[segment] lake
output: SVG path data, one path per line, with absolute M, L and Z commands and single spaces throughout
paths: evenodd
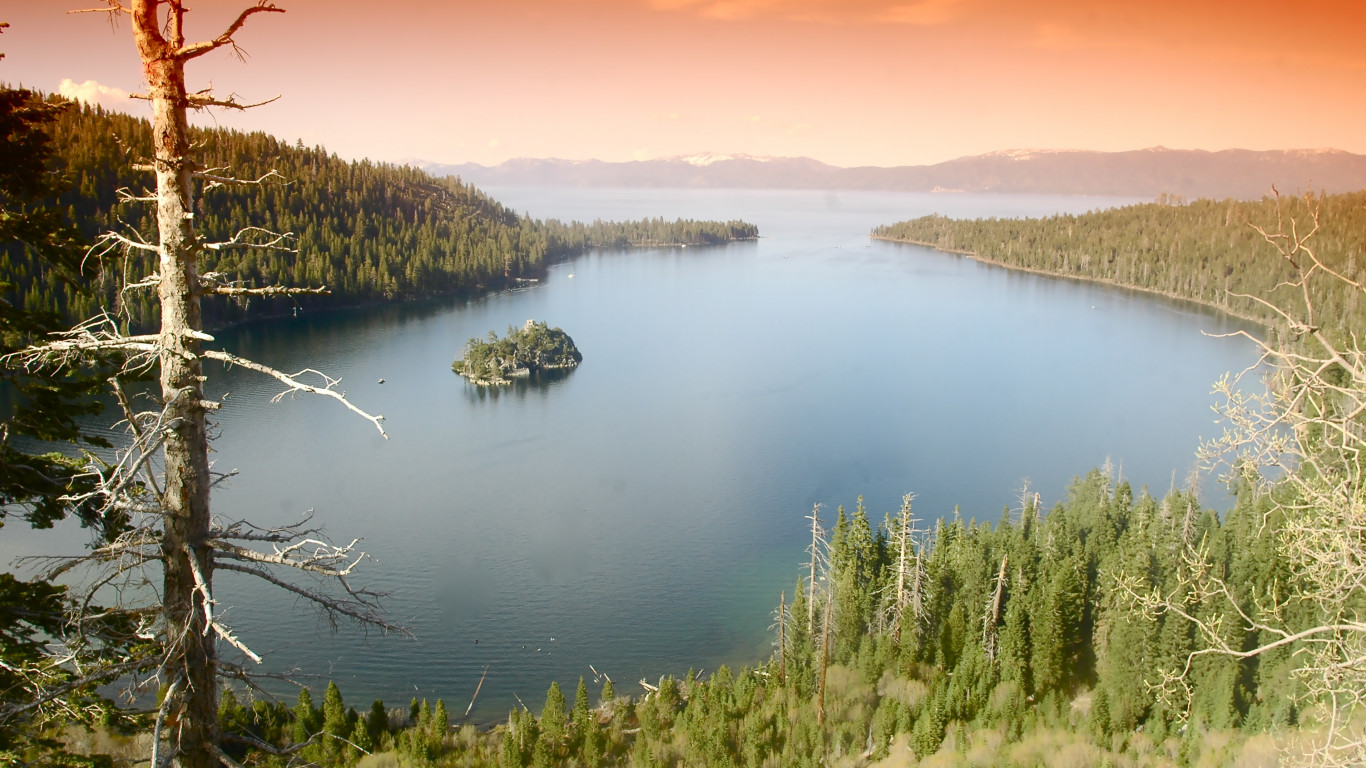
M 353 403 L 385 416 L 390 441 L 331 400 L 301 397 L 270 403 L 278 388 L 250 371 L 212 369 L 210 394 L 230 393 L 217 419 L 214 468 L 240 472 L 213 500 L 217 516 L 281 525 L 313 508 L 333 540 L 360 538 L 372 558 L 356 581 L 390 593 L 389 616 L 416 632 L 416 640 L 347 628 L 333 636 L 313 611 L 282 593 L 219 574 L 221 614 L 275 671 L 293 669 L 337 681 L 350 705 L 444 697 L 455 721 L 488 671 L 470 720 L 484 724 L 503 718 L 519 699 L 538 712 L 551 679 L 569 689 L 593 668 L 611 676 L 621 694 L 639 693 L 638 679 L 761 661 L 771 652 L 770 622 L 781 590 L 792 591 L 807 536 L 803 517 L 818 503 L 827 522 L 862 493 L 873 521 L 895 512 L 904 493 L 917 493 L 915 509 L 928 523 L 945 515 L 996 521 L 1026 481 L 1051 508 L 1074 477 L 1109 459 L 1125 479 L 1160 494 L 1189 475 L 1200 438 L 1215 435 L 1209 390 L 1216 378 L 1255 360 L 1249 343 L 1206 336 L 1248 326 L 1217 313 L 1132 292 L 1014 272 L 923 248 L 869 240 L 871 227 L 933 212 L 956 216 L 1021 216 L 1083 211 L 1133 202 L 1109 198 L 780 191 L 492 189 L 495 199 L 542 219 L 741 218 L 758 224 L 762 239 L 719 247 L 598 251 L 553 267 L 542 285 L 467 301 L 435 301 L 262 323 L 218 334 L 223 348 L 285 370 L 313 367 L 338 377 Z M 466 339 L 531 319 L 561 327 L 575 339 L 586 360 L 568 375 L 492 389 L 476 387 L 450 371 Z M 0 555 L 45 551 L 80 535 L 24 532 L 10 525 Z M 1216 484 L 1205 480 L 1207 501 L 1226 503 Z

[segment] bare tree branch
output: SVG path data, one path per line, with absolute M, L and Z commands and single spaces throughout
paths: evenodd
M 195 109 L 205 109 L 211 107 L 216 107 L 240 110 L 246 110 L 270 104 L 280 99 L 278 95 L 269 99 L 252 103 L 242 103 L 238 101 L 236 94 L 231 94 L 224 100 L 205 93 L 187 95 L 188 106 Z
M 236 44 L 233 37 L 243 26 L 250 16 L 257 13 L 267 12 L 284 13 L 284 9 L 276 7 L 272 2 L 263 1 L 243 10 L 224 32 L 212 40 L 200 42 L 188 45 L 183 45 L 172 54 L 183 62 L 203 55 L 224 46 L 231 46 L 236 50 Z
M 224 352 L 213 350 L 205 350 L 202 356 L 231 365 L 239 366 L 265 374 L 285 384 L 288 389 L 272 398 L 272 402 L 278 402 L 284 395 L 293 392 L 301 392 L 326 396 L 336 399 L 348 409 L 374 424 L 383 437 L 388 438 L 381 423 L 384 417 L 380 415 L 371 415 L 355 406 L 347 400 L 344 394 L 333 389 L 341 381 L 329 377 L 313 369 L 305 369 L 293 374 L 288 374 L 273 368 Z M 323 386 L 319 387 L 299 382 L 298 377 L 307 374 L 315 375 L 323 379 Z
M 407 630 L 384 619 L 378 607 L 372 603 L 360 600 L 343 601 L 323 593 L 293 584 L 272 574 L 264 568 L 227 562 L 220 562 L 215 567 L 220 570 L 231 571 L 249 574 L 306 599 L 321 608 L 333 628 L 337 627 L 336 615 L 346 616 L 363 624 L 376 626 L 386 631 L 392 631 L 408 634 Z
M 269 181 L 274 181 L 286 186 L 290 183 L 277 171 L 273 169 L 254 180 L 221 175 L 217 172 L 227 168 L 214 168 L 199 171 L 194 174 L 196 178 L 208 182 L 203 188 L 202 192 L 207 192 L 219 187 L 233 185 L 262 186 Z
M 320 287 L 298 287 L 270 286 L 258 288 L 252 288 L 236 286 L 215 286 L 203 287 L 202 292 L 206 294 L 229 296 L 260 296 L 264 297 L 298 295 L 331 295 L 330 289 L 324 286 Z
M 230 239 L 226 241 L 200 244 L 203 249 L 211 251 L 218 251 L 239 248 L 271 250 L 293 253 L 297 253 L 297 249 L 281 246 L 282 243 L 294 237 L 293 233 L 276 233 L 260 227 L 248 226 L 241 229 Z M 272 238 L 265 242 L 254 242 L 245 238 L 250 235 L 263 235 Z
M 76 14 L 103 13 L 108 14 L 116 18 L 119 13 L 127 14 L 131 14 L 131 9 L 123 5 L 117 0 L 107 0 L 107 7 L 97 8 L 76 9 L 67 11 L 68 14 Z

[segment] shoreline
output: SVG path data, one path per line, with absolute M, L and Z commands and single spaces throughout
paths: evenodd
M 312 316 L 449 299 L 471 300 L 482 296 L 526 289 L 544 284 L 550 267 L 569 262 L 598 250 L 669 248 L 702 248 L 719 247 L 732 243 L 757 241 L 761 236 L 742 238 L 731 238 L 722 243 L 634 243 L 623 246 L 591 245 L 582 250 L 547 261 L 539 271 L 539 277 L 511 277 L 512 283 L 494 287 L 489 285 L 461 286 L 450 290 L 388 298 L 371 298 L 312 309 L 304 313 L 295 314 L 291 308 L 278 312 L 270 312 L 217 324 L 206 324 L 204 331 L 211 334 L 239 329 L 257 323 L 273 323 L 279 320 L 299 319 L 305 314 Z
M 540 367 L 534 370 L 526 367 L 518 368 L 508 372 L 503 379 L 490 379 L 473 377 L 453 367 L 454 372 L 474 385 L 489 387 L 512 385 L 515 379 L 527 379 L 541 372 L 552 372 L 574 370 L 582 363 L 572 364 L 553 364 Z
M 967 257 L 981 264 L 1024 273 L 1085 283 L 1102 285 L 1160 297 L 1218 311 L 1226 315 L 1252 323 L 1265 330 L 1270 329 L 1270 325 L 1263 319 L 1226 307 L 1206 301 L 1164 290 L 1130 285 L 1108 278 L 1069 274 L 1050 270 L 1007 263 L 989 258 L 970 250 L 945 248 L 931 242 L 869 234 L 870 239 L 927 247 L 940 252 Z

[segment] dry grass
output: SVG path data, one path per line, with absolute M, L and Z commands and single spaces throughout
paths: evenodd
M 909 747 L 909 737 L 903 734 L 896 737 L 890 746 L 888 756 L 882 760 L 871 763 L 869 768 L 912 768 L 922 764 L 917 762 L 913 753 Z
M 1100 749 L 1089 743 L 1080 735 L 1054 730 L 1040 730 L 1027 735 L 1020 741 L 1005 749 L 1006 758 L 1004 764 L 1021 768 L 1099 768 L 1105 755 Z
M 388 752 L 378 753 L 363 756 L 356 765 L 356 768 L 399 768 L 400 762 L 397 752 L 389 751 Z
M 999 758 L 1006 742 L 1005 735 L 996 729 L 984 729 L 974 732 L 971 736 L 971 743 L 967 750 L 966 757 L 968 763 L 979 768 L 992 768 L 999 764 Z
M 895 676 L 891 671 L 886 671 L 882 676 L 877 685 L 877 691 L 881 696 L 895 699 L 906 705 L 908 709 L 914 710 L 928 693 L 928 686 L 921 681 L 908 679 Z
M 126 735 L 100 727 L 87 728 L 79 726 L 69 726 L 58 737 L 68 751 L 82 755 L 108 755 L 116 759 L 136 760 L 140 759 L 145 761 L 151 753 L 151 733 L 140 733 L 132 735 Z
M 826 681 L 827 685 L 826 694 L 827 700 L 831 698 L 864 698 L 871 697 L 874 693 L 874 687 L 863 682 L 860 673 L 856 670 L 842 665 L 833 664 L 828 667 Z
M 1088 690 L 1074 698 L 1070 703 L 1071 716 L 1074 720 L 1079 716 L 1084 722 L 1089 716 L 1092 708 L 1093 700 L 1093 694 Z
M 1281 762 L 1282 749 L 1275 738 L 1269 734 L 1257 734 L 1248 738 L 1242 745 L 1231 764 L 1232 768 L 1278 768 Z

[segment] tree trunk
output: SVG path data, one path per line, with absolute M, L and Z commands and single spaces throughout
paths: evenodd
M 808 583 L 808 636 L 814 634 L 814 627 L 815 587 L 817 575 L 817 564 L 821 543 L 821 528 L 819 522 L 819 504 L 815 504 L 809 518 L 812 522 L 811 528 L 812 532 L 812 542 L 810 548 L 810 569 Z
M 786 616 L 785 591 L 780 594 L 780 607 L 778 619 L 779 625 L 779 653 L 780 657 L 779 678 L 780 683 L 785 685 L 786 679 L 786 634 L 785 630 Z
M 177 719 L 178 762 L 186 767 L 213 766 L 218 762 L 209 749 L 216 742 L 217 700 L 215 669 L 215 637 L 208 624 L 206 594 L 211 586 L 213 560 L 207 543 L 210 523 L 208 462 L 199 338 L 201 327 L 197 265 L 198 247 L 192 223 L 193 164 L 191 160 L 183 59 L 177 53 L 184 43 L 181 28 L 183 8 L 171 2 L 165 27 L 159 20 L 158 0 L 134 0 L 132 10 L 134 35 L 150 91 L 153 114 L 154 169 L 157 182 L 161 332 L 160 373 L 161 392 L 170 429 L 164 444 L 165 483 L 162 504 L 164 516 L 162 550 L 164 558 L 163 606 L 165 639 L 164 684 L 179 680 L 173 694 L 180 699 L 166 708 Z M 196 587 L 195 568 L 203 578 L 203 592 Z
M 898 560 L 897 571 L 897 585 L 894 606 L 894 642 L 899 644 L 901 639 L 902 619 L 905 603 L 907 561 L 909 556 L 911 519 L 911 497 L 908 493 L 904 498 L 897 533 Z
M 828 664 L 829 660 L 830 626 L 830 619 L 831 607 L 828 600 L 824 610 L 823 628 L 821 648 L 822 653 L 816 709 L 817 725 L 823 725 L 825 717 L 825 696 Z

